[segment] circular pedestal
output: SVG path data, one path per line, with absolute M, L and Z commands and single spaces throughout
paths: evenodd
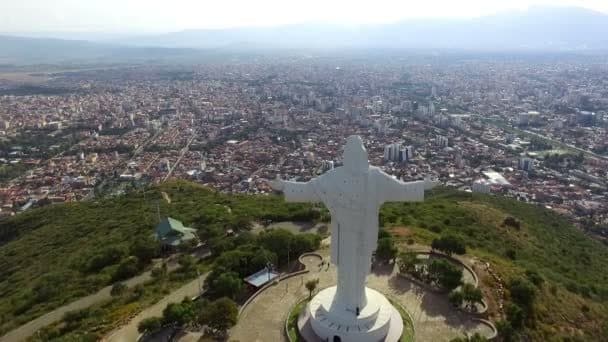
M 319 341 L 377 342 L 377 341 L 398 342 L 403 330 L 403 322 L 399 313 L 382 294 L 366 287 L 367 305 L 358 313 L 344 309 L 345 306 L 335 301 L 336 286 L 322 290 L 316 295 L 307 306 L 306 311 L 308 329 L 313 331 Z M 306 332 L 301 331 L 303 336 L 311 336 L 311 331 Z

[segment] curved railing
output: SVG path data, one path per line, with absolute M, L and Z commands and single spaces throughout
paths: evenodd
M 310 270 L 306 269 L 305 264 L 301 259 L 308 256 L 316 256 L 321 260 L 324 258 L 319 254 L 314 252 L 302 253 L 298 258 L 298 262 L 300 263 L 300 270 L 290 273 L 281 275 L 278 280 L 270 282 L 259 289 L 250 296 L 243 304 L 239 309 L 239 314 L 238 312 L 239 317 L 245 309 L 257 296 L 270 287 L 275 285 L 282 281 L 298 275 L 305 274 L 310 272 Z

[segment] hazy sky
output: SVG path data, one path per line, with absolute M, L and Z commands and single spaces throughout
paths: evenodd
M 514 9 L 522 9 L 537 5 L 580 6 L 608 13 L 608 0 L 398 0 L 202 0 L 0 0 L 0 32 L 73 31 L 102 32 L 159 32 L 198 28 L 216 28 L 246 26 L 267 26 L 294 23 L 317 21 L 351 24 L 360 24 L 395 21 L 400 19 L 416 17 L 474 17 Z

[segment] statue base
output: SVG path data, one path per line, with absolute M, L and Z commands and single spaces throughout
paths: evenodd
M 304 313 L 298 321 L 298 328 L 302 336 L 308 342 L 324 341 L 335 342 L 376 342 L 380 341 L 397 342 L 403 333 L 403 323 L 402 318 L 398 310 L 394 308 L 384 295 L 370 288 L 366 288 L 367 305 L 359 311 L 359 315 L 353 312 L 338 308 L 344 307 L 334 302 L 336 285 L 319 292 L 310 302 L 307 306 Z

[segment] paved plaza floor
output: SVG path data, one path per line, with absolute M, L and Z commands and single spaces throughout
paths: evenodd
M 375 289 L 391 297 L 401 303 L 414 319 L 415 337 L 417 341 L 447 341 L 457 337 L 461 337 L 466 333 L 472 334 L 478 332 L 485 336 L 492 336 L 492 330 L 484 324 L 474 321 L 467 315 L 453 309 L 449 303 L 446 295 L 432 293 L 401 277 L 396 274 L 396 268 L 390 267 L 386 267 L 372 271 L 368 278 L 367 286 Z M 287 340 L 284 333 L 284 325 L 290 309 L 299 299 L 306 297 L 308 292 L 303 284 L 310 279 L 319 279 L 319 289 L 336 284 L 336 271 L 334 267 L 319 266 L 321 260 L 310 255 L 303 260 L 310 272 L 284 280 L 275 285 L 270 287 L 256 297 L 243 311 L 238 323 L 230 332 L 230 341 L 257 341 L 262 342 Z M 327 262 L 328 250 L 324 248 L 321 252 Z

